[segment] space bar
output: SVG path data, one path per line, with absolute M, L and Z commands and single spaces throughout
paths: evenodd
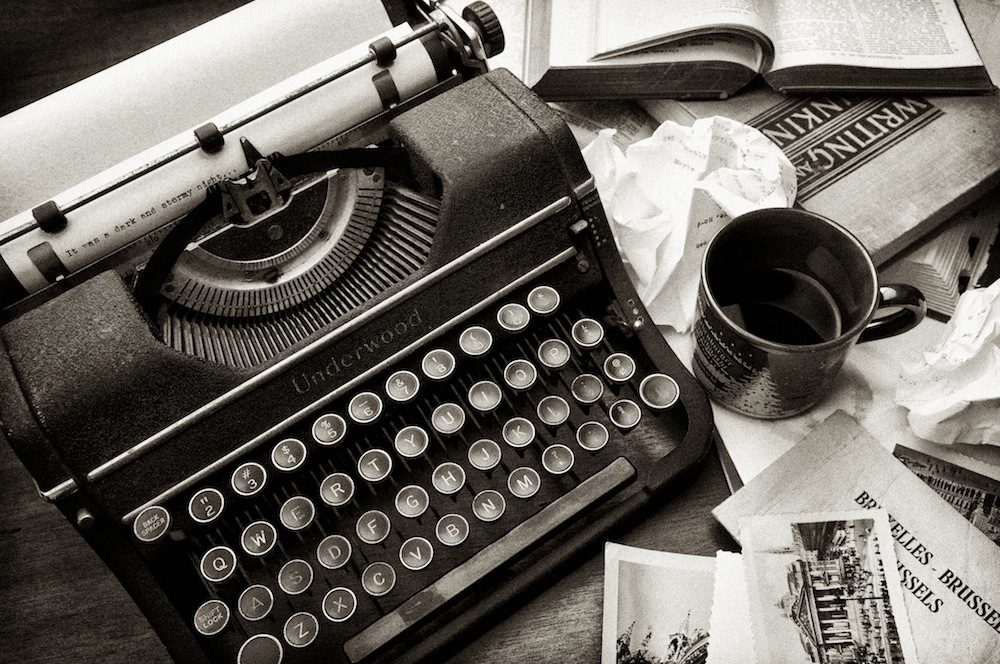
M 379 619 L 344 644 L 344 650 L 351 662 L 357 663 L 381 648 L 414 624 L 441 607 L 487 575 L 511 561 L 520 553 L 537 545 L 575 516 L 632 481 L 636 474 L 634 467 L 622 456 L 603 469 L 474 555 L 468 560 L 447 573 L 434 583 L 416 594 L 390 613 Z

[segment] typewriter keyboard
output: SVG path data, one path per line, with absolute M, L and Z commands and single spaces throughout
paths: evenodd
M 161 560 L 172 560 L 164 586 L 216 661 L 249 664 L 319 661 L 360 662 L 426 616 L 435 612 L 478 582 L 560 533 L 575 518 L 598 507 L 635 479 L 643 461 L 638 440 L 664 436 L 663 418 L 684 419 L 676 380 L 656 369 L 642 348 L 616 320 L 610 298 L 541 283 L 515 291 L 437 337 L 377 378 L 178 498 L 144 510 L 134 522 L 134 535 Z

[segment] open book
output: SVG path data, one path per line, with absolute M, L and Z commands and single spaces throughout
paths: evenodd
M 954 0 L 856 0 L 848 4 L 806 0 L 528 0 L 525 65 L 527 81 L 541 96 L 553 100 L 631 97 L 726 98 L 760 75 L 772 88 L 784 92 L 841 91 L 924 92 L 988 92 L 994 88 Z

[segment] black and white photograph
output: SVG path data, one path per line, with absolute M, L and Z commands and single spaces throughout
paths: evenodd
M 1000 547 L 1000 481 L 955 463 L 900 445 L 894 447 L 893 454 L 965 518 Z
M 867 513 L 784 515 L 747 518 L 742 528 L 753 637 L 758 661 L 773 664 L 914 664 L 916 658 L 885 513 Z
M 0 661 L 22 664 L 656 664 L 913 664 L 899 584 L 924 663 L 994 661 L 1000 641 L 1000 484 L 952 459 L 889 452 L 895 443 L 926 453 L 915 437 L 1000 466 L 1000 0 L 0 0 L 0 607 Z M 895 548 L 884 537 L 884 517 L 833 516 L 765 525 L 742 553 L 739 517 L 864 507 L 890 512 Z
M 708 655 L 710 621 L 715 569 L 715 558 L 647 550 L 610 543 L 605 546 L 605 580 L 602 664 L 704 664 Z

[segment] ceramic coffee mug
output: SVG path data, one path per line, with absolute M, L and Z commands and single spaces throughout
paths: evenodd
M 862 244 L 843 227 L 826 218 L 801 210 L 781 208 L 752 211 L 731 221 L 710 242 L 703 257 L 695 334 L 694 374 L 716 401 L 743 414 L 763 418 L 784 418 L 808 409 L 828 393 L 849 350 L 855 343 L 892 336 L 912 328 L 923 319 L 927 307 L 920 291 L 908 285 L 879 285 L 874 263 Z

